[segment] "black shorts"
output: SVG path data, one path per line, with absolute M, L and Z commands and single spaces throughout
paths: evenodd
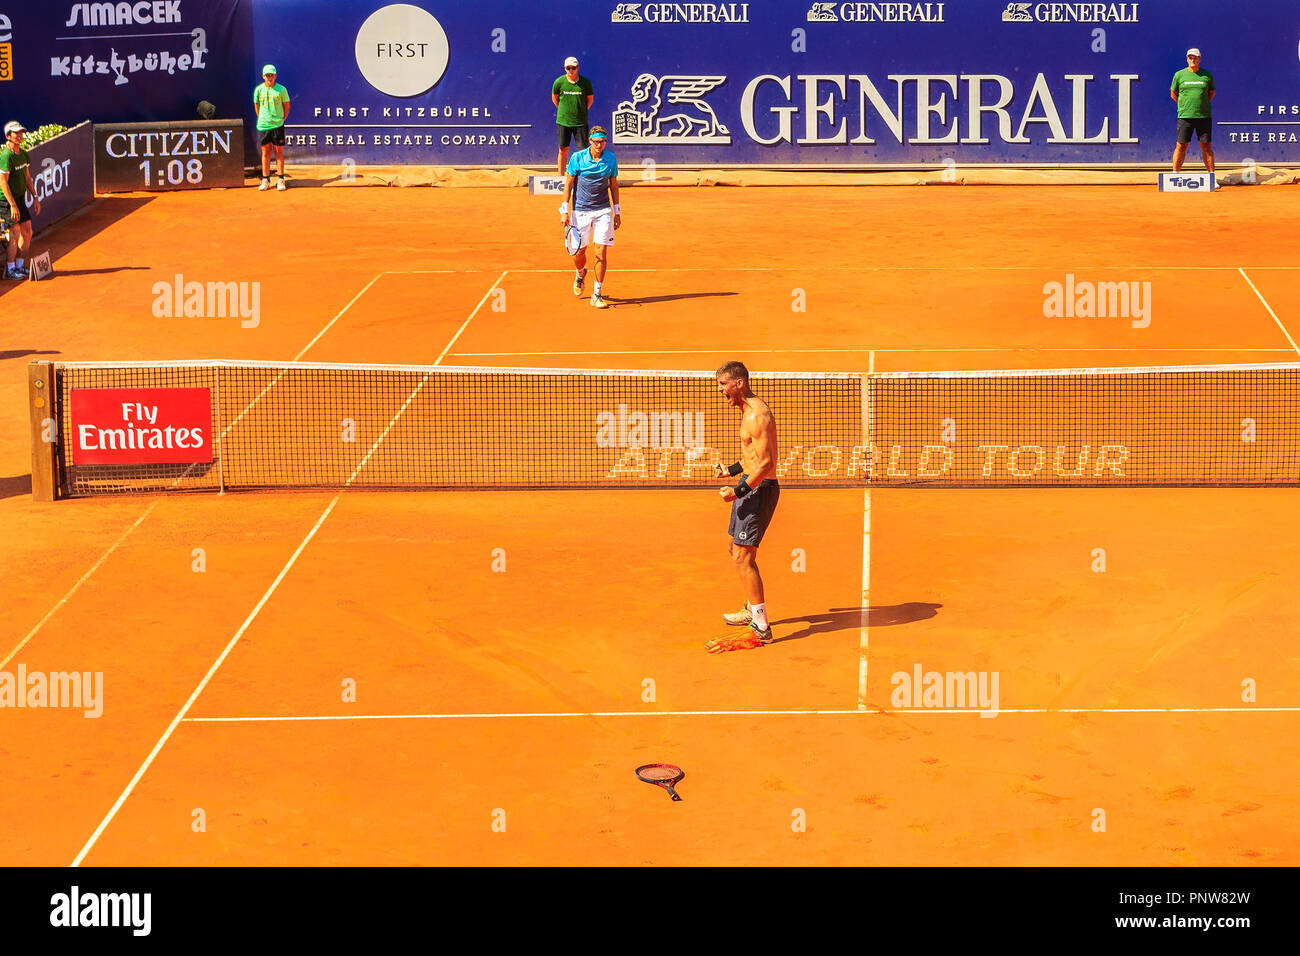
M 1178 118 L 1177 143 L 1182 144 L 1189 144 L 1194 130 L 1200 143 L 1211 143 L 1212 123 L 1209 117 L 1202 118 Z
M 0 196 L 0 217 L 3 221 L 5 228 L 10 228 L 15 224 L 13 210 L 4 198 Z M 17 202 L 17 208 L 21 217 L 21 221 L 30 222 L 30 215 L 24 195 L 19 194 L 14 196 Z
M 263 146 L 274 146 L 283 147 L 285 144 L 285 134 L 283 125 L 269 130 L 261 131 L 260 136 L 260 144 Z
M 733 500 L 728 533 L 736 545 L 758 547 L 770 523 L 776 509 L 780 494 L 779 486 L 775 479 L 767 479 L 742 499 Z
M 569 147 L 571 138 L 579 150 L 588 147 L 588 126 L 569 127 L 557 124 L 558 137 L 560 149 Z

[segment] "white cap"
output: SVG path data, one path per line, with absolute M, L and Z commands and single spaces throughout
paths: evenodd
M 576 57 L 570 56 L 564 62 L 564 66 L 578 66 L 579 62 Z
M 27 128 L 17 121 L 9 121 L 4 128 L 4 133 L 6 136 L 11 133 L 17 131 L 21 131 L 25 132 Z
M 1186 55 L 1190 56 L 1194 56 L 1201 57 L 1201 51 L 1197 48 L 1193 47 L 1188 50 Z

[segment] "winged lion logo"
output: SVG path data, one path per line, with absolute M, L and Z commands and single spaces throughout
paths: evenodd
M 620 102 L 613 115 L 614 136 L 620 143 L 669 144 L 727 144 L 731 142 L 730 130 L 721 123 L 713 109 L 702 97 L 725 83 L 727 77 L 716 75 L 671 75 L 657 76 L 643 72 L 631 85 L 631 99 Z

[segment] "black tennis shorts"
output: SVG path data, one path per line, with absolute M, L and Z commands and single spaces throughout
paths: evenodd
M 0 219 L 3 219 L 4 225 L 7 229 L 15 224 L 14 211 L 1 195 L 0 197 Z M 15 195 L 18 210 L 21 216 L 21 221 L 30 222 L 30 215 L 23 191 Z
M 1194 130 L 1200 143 L 1211 143 L 1212 129 L 1212 123 L 1210 117 L 1200 118 L 1178 118 L 1177 143 L 1182 144 L 1189 144 Z
M 577 149 L 585 149 L 588 145 L 588 126 L 569 127 L 557 124 L 558 139 L 560 148 L 569 147 L 571 139 L 576 145 Z
M 758 547 L 774 515 L 781 491 L 776 480 L 769 479 L 764 481 L 748 495 L 732 502 L 732 511 L 728 531 L 735 545 Z
M 285 138 L 284 125 L 273 129 L 262 131 L 260 135 L 260 144 L 263 146 L 274 146 L 283 147 L 285 144 Z

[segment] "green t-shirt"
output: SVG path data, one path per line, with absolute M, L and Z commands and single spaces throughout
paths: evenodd
M 577 82 L 570 82 L 566 76 L 561 76 L 554 82 L 552 92 L 559 97 L 556 122 L 558 126 L 577 127 L 588 125 L 588 108 L 587 97 L 593 95 L 593 86 L 586 77 L 579 75 Z
M 1171 92 L 1177 95 L 1177 115 L 1178 119 L 1211 118 L 1210 93 L 1216 88 L 1212 74 L 1204 69 L 1194 72 L 1188 69 L 1183 69 L 1174 74 L 1171 85 Z
M 263 83 L 256 86 L 254 92 L 254 103 L 258 110 L 257 131 L 262 132 L 283 126 L 285 118 L 284 107 L 290 100 L 286 88 L 278 83 L 269 88 Z
M 14 152 L 7 144 L 0 148 L 0 172 L 8 173 L 10 190 L 15 200 L 22 203 L 28 184 L 28 170 L 30 162 L 28 153 L 24 150 Z M 0 201 L 4 201 L 4 194 L 0 190 Z

